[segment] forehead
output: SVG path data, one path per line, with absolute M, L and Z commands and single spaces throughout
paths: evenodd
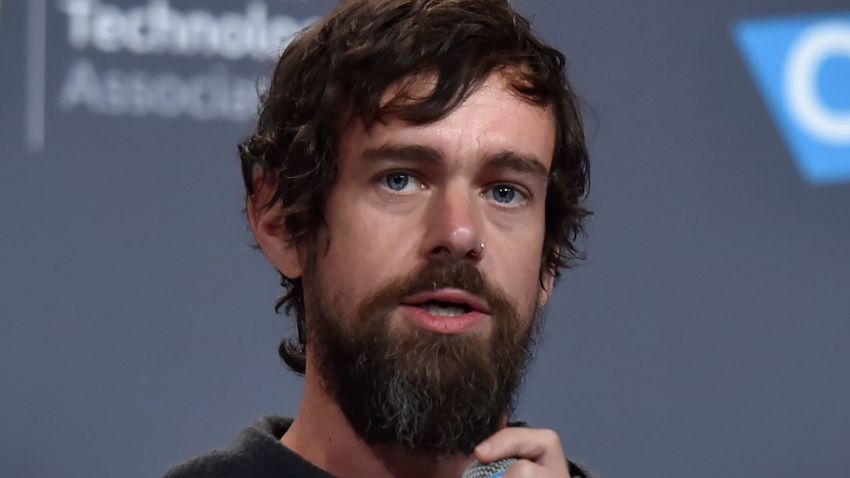
M 457 107 L 442 118 L 426 124 L 413 124 L 393 117 L 389 117 L 367 129 L 361 121 L 355 119 L 342 132 L 340 144 L 342 162 L 349 161 L 367 149 L 388 144 L 424 145 L 437 150 L 447 161 L 460 165 L 474 166 L 479 159 L 501 152 L 513 152 L 523 156 L 537 158 L 548 170 L 551 166 L 556 136 L 554 118 L 550 108 L 536 105 L 516 95 L 504 73 L 494 72 Z M 386 91 L 382 101 L 386 103 L 401 93 L 407 97 L 417 98 L 429 94 L 435 83 L 433 77 L 415 77 L 398 83 Z

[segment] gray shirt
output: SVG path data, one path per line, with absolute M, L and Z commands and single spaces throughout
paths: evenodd
M 174 467 L 165 474 L 164 478 L 334 478 L 333 476 L 314 465 L 281 443 L 280 439 L 292 424 L 292 418 L 277 416 L 268 416 L 241 431 L 230 449 L 216 450 L 189 460 Z M 586 472 L 572 462 L 568 462 L 571 475 L 575 478 L 589 478 Z M 511 423 L 512 426 L 522 426 L 522 423 Z

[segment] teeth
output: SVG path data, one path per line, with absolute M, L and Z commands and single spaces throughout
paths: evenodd
M 452 317 L 463 315 L 466 311 L 464 308 L 460 307 L 444 306 L 440 306 L 432 304 L 428 304 L 424 307 L 430 314 L 435 315 L 441 316 Z

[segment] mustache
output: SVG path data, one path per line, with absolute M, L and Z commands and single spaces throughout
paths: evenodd
M 490 283 L 478 268 L 466 261 L 448 262 L 435 261 L 427 263 L 421 268 L 400 279 L 391 282 L 364 301 L 360 312 L 362 317 L 372 317 L 382 313 L 387 313 L 404 299 L 410 295 L 447 288 L 460 289 L 476 296 L 487 302 L 492 311 L 502 311 L 514 309 L 510 301 L 500 288 Z

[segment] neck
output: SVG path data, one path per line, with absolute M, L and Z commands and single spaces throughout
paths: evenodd
M 362 440 L 352 428 L 334 400 L 325 392 L 315 370 L 311 372 L 308 359 L 308 367 L 305 377 L 305 390 L 300 410 L 292 425 L 280 440 L 284 445 L 318 467 L 339 478 L 351 478 L 367 476 L 378 478 L 458 478 L 473 461 L 473 457 L 460 455 L 437 459 L 429 456 L 423 456 L 392 446 L 385 445 L 373 446 Z

